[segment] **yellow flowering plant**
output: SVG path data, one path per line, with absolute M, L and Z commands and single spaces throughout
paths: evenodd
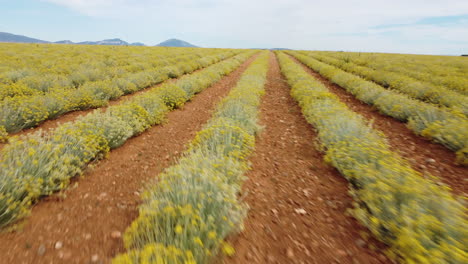
M 117 256 L 112 262 L 117 263 L 144 263 L 147 249 L 162 245 L 166 248 L 174 248 L 181 252 L 189 252 L 192 259 L 186 260 L 179 254 L 175 252 L 170 255 L 162 254 L 160 259 L 153 262 L 171 263 L 175 257 L 181 256 L 180 263 L 207 263 L 221 251 L 230 256 L 235 250 L 224 241 L 227 235 L 242 228 L 242 221 L 246 214 L 247 206 L 237 199 L 245 173 L 249 168 L 247 158 L 254 148 L 254 137 L 259 127 L 256 123 L 260 98 L 263 94 L 268 62 L 268 53 L 263 52 L 249 67 L 243 74 L 237 84 L 219 105 L 212 118 L 197 135 L 176 165 L 166 169 L 151 186 L 143 192 L 143 203 L 139 210 L 139 216 L 124 233 L 124 243 L 129 252 Z
M 8 134 L 6 130 L 3 126 L 0 126 L 0 143 L 4 143 L 8 141 Z
M 453 91 L 443 86 L 436 86 L 424 80 L 418 80 L 404 74 L 385 70 L 381 68 L 372 68 L 356 64 L 351 61 L 348 56 L 345 58 L 333 56 L 333 53 L 321 52 L 304 52 L 303 54 L 308 55 L 320 61 L 334 66 L 345 71 L 359 76 L 367 80 L 372 81 L 386 88 L 392 89 L 405 94 L 413 98 L 426 102 L 431 103 L 461 111 L 466 115 L 468 115 L 468 97 L 456 91 Z M 468 72 L 468 67 L 466 69 Z
M 210 49 L 193 49 L 189 48 L 177 49 L 144 48 L 96 47 L 59 45 L 42 45 L 38 47 L 22 44 L 0 44 L 16 52 L 4 54 L 0 48 L 0 70 L 3 63 L 5 73 L 0 72 L 0 126 L 4 126 L 8 133 L 14 133 L 26 128 L 35 126 L 46 120 L 55 118 L 70 111 L 101 107 L 107 105 L 109 100 L 114 100 L 125 94 L 129 94 L 166 80 L 170 78 L 175 78 L 194 71 L 203 68 L 241 53 L 241 50 Z M 18 58 L 24 59 L 27 63 L 32 53 L 43 59 L 26 65 L 18 65 Z M 74 52 L 86 51 L 86 58 L 76 59 Z M 48 62 L 63 61 L 63 63 L 48 65 Z M 28 68 L 16 69 L 23 66 L 28 66 Z M 174 104 L 182 104 L 180 100 Z
M 468 77 L 466 73 L 468 70 L 468 63 L 463 57 L 455 56 L 414 55 L 408 54 L 363 53 L 349 52 L 321 52 L 315 51 L 313 55 L 321 55 L 325 56 L 371 69 L 388 73 L 395 73 L 413 78 L 412 80 L 418 80 L 427 85 L 434 85 L 444 90 L 448 89 L 466 96 L 468 95 Z
M 431 176 L 425 177 L 415 170 L 398 154 L 392 151 L 384 135 L 370 126 L 364 118 L 352 111 L 333 94 L 319 81 L 315 79 L 284 53 L 278 53 L 281 69 L 291 87 L 291 94 L 298 102 L 306 119 L 317 129 L 319 139 L 325 151 L 325 161 L 334 166 L 350 182 L 351 194 L 355 201 L 353 215 L 379 239 L 391 246 L 388 255 L 394 259 L 407 263 L 466 263 L 468 259 L 467 249 L 468 241 L 468 223 L 466 217 L 466 208 L 458 201 L 463 198 L 453 196 L 448 187 L 440 186 L 433 181 Z

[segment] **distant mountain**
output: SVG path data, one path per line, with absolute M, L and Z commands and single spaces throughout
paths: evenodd
M 67 44 L 95 45 L 108 45 L 131 46 L 147 46 L 143 43 L 137 42 L 133 43 L 129 43 L 125 41 L 118 38 L 101 40 L 102 41 L 85 41 L 76 43 L 69 40 L 64 40 L 53 42 L 46 41 L 27 37 L 26 36 L 16 35 L 9 33 L 4 32 L 0 32 L 0 42 L 7 42 L 30 43 L 44 43 Z M 198 47 L 190 43 L 177 39 L 169 39 L 155 46 L 170 47 Z
M 25 43 L 50 43 L 47 41 L 41 40 L 33 38 L 25 37 L 27 36 L 17 35 L 13 34 L 4 32 L 0 32 L 0 42 L 6 42 Z
M 54 42 L 54 43 L 59 44 L 70 44 L 89 45 L 117 45 L 140 46 L 145 46 L 145 44 L 137 42 L 135 43 L 131 43 L 131 44 L 118 38 L 114 38 L 116 39 L 108 39 L 100 41 L 87 41 L 75 43 L 69 40 L 66 40 Z
M 100 41 L 86 41 L 77 43 L 77 44 L 94 45 L 129 45 L 129 43 L 118 38 L 114 38 L 116 39 L 107 39 Z
M 167 40 L 162 42 L 154 46 L 167 47 L 198 47 L 190 43 L 177 39 L 169 39 Z
M 69 40 L 61 40 L 63 41 L 59 41 L 53 42 L 56 44 L 75 44 L 75 43 Z

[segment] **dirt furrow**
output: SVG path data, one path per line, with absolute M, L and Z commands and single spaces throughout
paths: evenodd
M 351 207 L 352 200 L 348 193 L 348 183 L 334 168 L 323 162 L 323 154 L 317 148 L 317 135 L 303 117 L 297 104 L 289 95 L 290 89 L 280 71 L 276 56 L 271 56 L 270 67 L 267 79 L 266 94 L 263 98 L 260 117 L 261 123 L 265 128 L 256 142 L 255 155 L 251 158 L 252 169 L 249 173 L 244 189 L 250 209 L 243 231 L 231 240 L 237 253 L 231 258 L 224 258 L 223 263 L 389 263 L 385 256 L 370 249 L 375 247 L 379 248 L 383 246 L 372 240 L 367 241 L 360 237 L 368 232 L 351 217 L 347 215 L 346 210 Z
M 77 181 L 66 191 L 46 198 L 33 208 L 31 216 L 27 218 L 21 230 L 11 233 L 0 234 L 0 263 L 108 263 L 113 256 L 124 251 L 121 235 L 137 215 L 137 207 L 140 201 L 139 193 L 146 184 L 165 168 L 171 165 L 195 134 L 211 116 L 212 112 L 219 101 L 237 82 L 243 72 L 256 56 L 254 56 L 241 65 L 238 69 L 196 96 L 181 109 L 170 112 L 164 125 L 152 127 L 137 137 L 130 139 L 122 146 L 112 151 L 107 159 L 102 161 Z
M 379 113 L 377 109 L 370 105 L 361 102 L 343 88 L 337 85 L 332 83 L 293 57 L 289 56 L 295 61 L 303 67 L 306 71 L 324 84 L 333 93 L 353 111 L 361 115 L 370 121 L 373 127 L 384 133 L 387 138 L 392 150 L 397 152 L 408 160 L 413 168 L 419 171 L 425 175 L 431 175 L 436 176 L 438 181 L 452 188 L 454 193 L 466 197 L 468 193 L 468 168 L 454 164 L 455 158 L 455 153 L 449 150 L 440 144 L 434 143 L 416 134 L 406 127 L 406 124 L 391 117 Z

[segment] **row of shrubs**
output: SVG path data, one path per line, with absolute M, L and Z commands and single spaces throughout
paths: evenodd
M 189 48 L 173 49 L 153 47 L 117 47 L 99 46 L 95 47 L 70 45 L 45 45 L 35 46 L 30 44 L 8 43 L 0 43 L 0 92 L 0 101 L 7 97 L 34 95 L 41 95 L 58 88 L 63 89 L 75 89 L 87 82 L 110 80 L 141 72 L 172 65 L 183 60 L 190 61 L 199 59 L 208 55 L 214 55 L 227 51 L 220 49 L 197 49 Z
M 320 142 L 325 150 L 325 160 L 337 169 L 349 181 L 354 204 L 353 215 L 379 239 L 391 246 L 388 255 L 392 258 L 408 263 L 467 263 L 468 227 L 466 216 L 466 208 L 451 193 L 449 188 L 435 183 L 429 175 L 427 179 L 418 172 L 412 169 L 408 162 L 391 149 L 382 133 L 372 128 L 363 117 L 352 111 L 322 84 L 307 73 L 287 55 L 280 53 L 279 57 L 281 69 L 291 87 L 291 94 L 298 102 L 307 121 L 317 129 Z
M 26 215 L 31 205 L 41 197 L 65 188 L 72 177 L 82 174 L 83 170 L 89 162 L 105 156 L 110 150 L 123 144 L 127 139 L 140 133 L 152 126 L 162 122 L 167 112 L 182 105 L 195 95 L 232 71 L 254 53 L 249 51 L 208 67 L 191 75 L 187 75 L 174 82 L 167 83 L 136 96 L 120 104 L 110 107 L 105 111 L 97 110 L 72 122 L 65 123 L 57 128 L 46 133 L 41 131 L 25 136 L 11 138 L 10 143 L 1 150 L 0 157 L 0 228 Z
M 227 51 L 225 52 L 206 56 L 193 61 L 181 60 L 172 65 L 160 68 L 155 68 L 112 79 L 102 80 L 91 82 L 86 82 L 77 89 L 63 89 L 59 87 L 55 89 L 51 89 L 48 93 L 37 95 L 8 97 L 0 102 L 0 126 L 10 133 L 19 131 L 25 128 L 33 127 L 46 120 L 55 118 L 70 111 L 101 107 L 107 105 L 109 100 L 114 100 L 126 94 L 130 94 L 150 86 L 164 81 L 170 78 L 174 78 L 207 66 L 239 53 L 238 51 Z
M 416 55 L 412 54 L 396 54 L 374 53 L 348 52 L 328 52 L 315 52 L 317 53 L 347 61 L 350 61 L 361 66 L 376 69 L 380 69 L 402 74 L 437 86 L 441 86 L 464 95 L 468 96 L 468 77 L 466 73 L 468 70 L 468 63 L 464 57 L 453 56 Z
M 408 96 L 385 88 L 373 82 L 367 81 L 357 76 L 339 69 L 297 52 L 287 52 L 306 65 L 334 83 L 342 87 L 362 101 L 366 103 L 374 106 L 382 113 L 407 123 L 407 126 L 416 133 L 439 143 L 456 152 L 456 162 L 463 165 L 468 165 L 468 120 L 464 114 L 456 111 L 451 111 L 444 109 L 413 99 Z
M 367 80 L 376 82 L 384 87 L 396 90 L 413 98 L 418 99 L 424 102 L 432 103 L 444 107 L 452 108 L 453 110 L 462 112 L 463 114 L 468 115 L 468 97 L 465 96 L 459 93 L 448 89 L 442 86 L 437 86 L 430 83 L 417 80 L 401 73 L 397 73 L 380 69 L 374 69 L 358 65 L 349 60 L 342 60 L 329 56 L 314 52 L 303 52 L 304 55 L 307 55 L 325 63 L 330 64 L 343 70 L 357 75 Z
M 206 50 L 203 52 L 199 52 L 191 54 L 179 54 L 174 56 L 170 53 L 154 61 L 149 57 L 145 63 L 136 61 L 132 62 L 128 60 L 128 63 L 135 63 L 129 65 L 108 67 L 103 63 L 98 61 L 105 59 L 97 57 L 93 64 L 85 64 L 81 65 L 74 71 L 66 75 L 53 73 L 43 73 L 29 69 L 18 69 L 9 72 L 3 73 L 6 77 L 0 80 L 0 100 L 17 96 L 27 96 L 42 95 L 59 90 L 78 89 L 85 84 L 90 85 L 95 82 L 106 81 L 112 81 L 115 79 L 133 79 L 142 73 L 154 71 L 154 69 L 166 67 L 169 75 L 173 71 L 177 72 L 177 66 L 175 69 L 168 67 L 183 61 L 189 62 L 198 60 L 209 55 L 216 55 L 223 52 L 220 50 Z M 53 58 L 43 58 L 53 60 Z M 37 67 L 33 70 L 39 70 Z
M 143 203 L 139 210 L 139 216 L 131 225 L 124 234 L 125 247 L 130 251 L 116 257 L 112 262 L 121 264 L 134 263 L 210 263 L 221 251 L 229 255 L 234 253 L 234 249 L 223 240 L 232 232 L 240 229 L 248 207 L 238 199 L 245 172 L 249 169 L 248 156 L 253 151 L 256 134 L 259 130 L 257 119 L 259 104 L 264 91 L 269 56 L 268 52 L 263 52 L 243 74 L 237 84 L 220 103 L 212 118 L 196 136 L 176 165 L 168 168 L 158 176 L 156 181 L 143 192 Z

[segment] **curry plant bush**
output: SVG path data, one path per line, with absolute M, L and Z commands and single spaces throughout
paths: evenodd
M 468 120 L 463 113 L 440 108 L 408 97 L 407 95 L 388 90 L 377 84 L 363 79 L 359 77 L 339 69 L 297 52 L 288 52 L 293 56 L 312 69 L 316 71 L 326 78 L 342 87 L 362 101 L 368 104 L 375 106 L 382 113 L 393 117 L 401 121 L 407 122 L 409 128 L 416 133 L 439 143 L 456 152 L 458 164 L 468 165 L 468 158 L 466 149 L 468 146 Z
M 468 96 L 468 77 L 466 73 L 468 70 L 468 62 L 464 57 L 458 56 L 443 56 L 425 55 L 403 54 L 370 53 L 356 52 L 333 52 L 313 51 L 315 52 L 308 52 L 335 58 L 345 62 L 351 63 L 368 68 L 389 73 L 396 73 L 401 75 L 410 77 L 414 80 L 418 80 L 425 84 L 423 85 L 436 86 L 443 89 L 448 89 L 463 95 Z
M 402 73 L 397 73 L 380 69 L 374 69 L 358 65 L 350 61 L 337 59 L 337 58 L 326 56 L 327 53 L 308 52 L 303 52 L 304 55 L 310 56 L 318 60 L 359 76 L 367 80 L 376 82 L 378 84 L 408 95 L 409 96 L 425 102 L 436 104 L 440 106 L 450 108 L 454 111 L 459 111 L 468 116 L 468 97 L 460 93 L 453 91 L 442 86 L 433 85 L 433 84 L 412 78 Z
M 139 134 L 153 125 L 161 123 L 167 112 L 190 99 L 185 92 L 176 98 L 166 98 L 167 90 L 178 90 L 179 81 L 175 81 L 147 91 L 122 103 L 108 108 L 105 112 L 97 110 L 72 122 L 66 123 L 47 133 L 39 132 L 26 136 L 10 138 L 9 143 L 1 150 L 0 157 L 0 227 L 8 224 L 27 214 L 31 204 L 41 197 L 55 191 L 63 189 L 68 185 L 70 178 L 81 174 L 88 163 L 106 155 L 110 149 L 120 146 L 130 137 Z M 188 80 L 195 80 L 194 85 L 191 89 L 197 91 L 187 93 L 193 95 L 219 80 L 225 75 L 231 72 L 252 55 L 254 51 L 248 51 L 234 57 L 182 78 L 182 84 Z M 179 103 L 175 105 L 171 104 L 174 100 Z
M 250 168 L 247 159 L 253 149 L 256 135 L 259 129 L 257 122 L 258 109 L 261 97 L 264 93 L 264 87 L 268 65 L 268 52 L 263 52 L 249 67 L 243 74 L 237 84 L 220 103 L 212 118 L 197 135 L 176 165 L 168 168 L 158 176 L 157 181 L 143 192 L 143 203 L 139 210 L 139 216 L 124 233 L 124 241 L 128 252 L 115 258 L 112 263 L 208 263 L 220 250 L 227 254 L 233 254 L 233 248 L 224 241 L 227 235 L 242 228 L 242 222 L 247 210 L 246 205 L 238 199 L 245 172 Z
M 6 130 L 3 126 L 0 126 L 0 143 L 3 143 L 7 141 L 8 139 L 8 134 Z
M 89 51 L 86 47 L 55 46 L 51 48 L 47 46 L 39 48 L 35 47 L 28 51 L 45 60 L 36 64 L 24 65 L 25 69 L 17 70 L 23 65 L 18 65 L 17 57 L 35 63 L 35 59 L 28 57 L 19 50 L 24 44 L 1 44 L 13 49 L 9 52 L 18 51 L 12 56 L 6 56 L 0 51 L 0 55 L 12 61 L 0 61 L 8 66 L 0 74 L 0 124 L 10 133 L 19 131 L 25 128 L 33 127 L 46 120 L 55 118 L 70 111 L 101 107 L 107 105 L 109 100 L 114 100 L 126 94 L 130 94 L 171 78 L 175 78 L 205 67 L 240 53 L 240 50 L 206 49 L 181 49 L 177 53 L 169 48 L 166 55 L 158 48 L 149 48 L 145 49 L 129 48 L 135 52 L 129 59 L 128 50 L 117 48 L 104 48 L 98 47 L 90 52 L 95 54 L 95 58 L 86 56 L 86 60 L 70 61 L 70 50 Z M 55 51 L 67 52 L 65 58 L 58 57 L 53 53 L 44 52 L 43 48 L 50 52 Z M 57 61 L 58 65 L 43 65 Z M 66 69 L 58 69 L 59 65 Z M 67 62 L 59 63 L 62 59 Z M 137 54 L 149 57 L 136 56 Z
M 451 193 L 449 188 L 435 183 L 430 176 L 426 178 L 412 168 L 406 160 L 391 150 L 384 135 L 370 126 L 364 118 L 352 111 L 322 84 L 307 73 L 286 55 L 280 52 L 279 56 L 281 69 L 291 87 L 291 94 L 298 102 L 306 119 L 317 129 L 319 139 L 325 150 L 325 160 L 336 168 L 350 182 L 351 194 L 355 201 L 353 215 L 379 239 L 391 246 L 388 255 L 393 258 L 408 263 L 467 263 L 468 227 L 466 216 L 466 208 Z

